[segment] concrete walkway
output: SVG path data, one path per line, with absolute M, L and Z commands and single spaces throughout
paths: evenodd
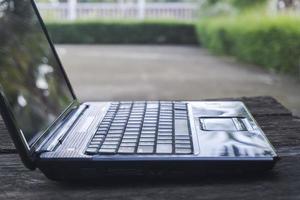
M 257 67 L 240 63 L 228 58 L 222 58 L 213 56 L 203 49 L 192 46 L 147 46 L 125 45 L 57 45 L 59 53 L 77 95 L 81 101 L 92 100 L 153 100 L 157 99 L 194 100 L 213 98 L 269 95 L 274 97 L 294 112 L 295 114 L 300 115 L 300 81 L 296 81 L 289 77 L 280 75 L 275 75 Z

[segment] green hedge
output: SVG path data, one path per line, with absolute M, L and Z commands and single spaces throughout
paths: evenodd
M 77 22 L 50 22 L 46 23 L 47 28 L 51 36 L 55 43 L 74 43 L 78 44 L 83 43 L 87 44 L 91 43 L 93 44 L 97 43 L 122 44 L 134 43 L 137 44 L 197 44 L 197 39 L 194 24 L 182 22 L 156 21 L 151 22 L 149 21 L 140 21 L 142 22 L 134 21 L 121 22 L 113 21 L 81 21 Z
M 197 31 L 201 44 L 208 48 L 213 52 L 219 54 L 225 54 L 232 55 L 243 61 L 256 64 L 281 72 L 295 73 L 299 72 L 300 58 L 300 20 L 298 17 L 288 16 L 255 16 L 249 15 L 247 16 L 241 16 L 233 18 L 216 18 L 202 21 L 197 24 Z

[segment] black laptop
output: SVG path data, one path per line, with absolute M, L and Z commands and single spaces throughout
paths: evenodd
M 238 171 L 253 172 L 268 170 L 272 168 L 278 158 L 272 146 L 250 113 L 242 102 L 233 101 L 229 102 L 207 101 L 131 101 L 109 102 L 79 102 L 76 98 L 69 81 L 35 5 L 33 1 L 27 0 L 0 0 L 0 97 L 1 113 L 6 125 L 25 166 L 32 170 L 39 168 L 48 178 L 56 180 L 91 179 L 106 176 L 130 176 L 150 174 L 156 176 L 163 174 L 169 175 L 182 174 L 229 173 Z

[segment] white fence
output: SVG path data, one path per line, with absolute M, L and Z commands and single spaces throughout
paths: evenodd
M 77 3 L 71 0 L 69 3 L 38 3 L 38 7 L 41 14 L 46 20 L 65 20 L 88 19 L 154 19 L 167 19 L 188 20 L 192 20 L 197 17 L 198 3 L 145 3 L 145 1 L 140 1 L 137 3 Z

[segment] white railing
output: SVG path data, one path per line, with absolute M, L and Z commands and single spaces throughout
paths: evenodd
M 197 13 L 198 3 L 145 3 L 144 1 L 140 1 L 137 3 L 78 3 L 74 0 L 70 0 L 69 3 L 38 3 L 37 5 L 42 16 L 47 20 L 65 20 L 88 19 L 142 19 L 167 19 L 188 20 L 192 20 L 197 17 Z

